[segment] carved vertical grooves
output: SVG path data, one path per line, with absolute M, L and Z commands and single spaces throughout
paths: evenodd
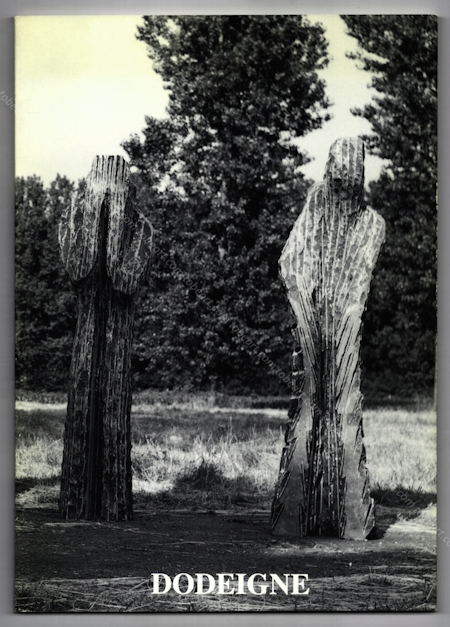
M 296 222 L 280 257 L 280 272 L 297 325 L 298 343 L 295 348 L 295 355 L 302 354 L 304 361 L 304 382 L 297 400 L 295 416 L 295 447 L 286 439 L 277 487 L 283 486 L 283 492 L 275 490 L 272 524 L 275 533 L 300 535 L 313 534 L 363 539 L 368 535 L 374 523 L 362 433 L 362 397 L 360 393 L 360 364 L 361 318 L 367 298 L 371 276 L 384 236 L 384 221 L 378 214 L 364 206 L 364 145 L 360 138 L 345 138 L 336 141 L 331 147 L 323 182 L 311 188 L 304 208 Z M 294 430 L 289 422 L 286 434 Z M 296 509 L 299 513 L 299 520 L 295 520 Z
M 59 237 L 62 260 L 77 293 L 78 317 L 72 355 L 64 445 L 60 499 L 60 512 L 66 518 L 102 518 L 108 520 L 125 520 L 132 517 L 131 434 L 130 418 L 131 406 L 130 366 L 135 295 L 147 268 L 152 242 L 152 226 L 135 208 L 126 161 L 119 157 L 95 157 L 83 194 L 76 196 L 61 217 Z

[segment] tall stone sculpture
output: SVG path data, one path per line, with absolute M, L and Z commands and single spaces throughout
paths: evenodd
M 126 520 L 132 516 L 130 411 L 131 403 L 130 357 L 136 292 L 147 268 L 151 250 L 152 227 L 136 208 L 134 187 L 130 185 L 128 165 L 121 157 L 98 157 L 94 159 L 83 193 L 74 197 L 61 218 L 59 233 L 61 258 L 77 293 L 78 318 L 73 348 L 64 441 L 60 503 L 61 515 L 66 518 L 102 518 L 108 520 Z
M 384 238 L 385 227 L 383 218 L 364 204 L 364 144 L 360 138 L 338 139 L 331 147 L 323 182 L 310 188 L 305 207 L 296 222 L 280 257 L 280 272 L 296 322 L 294 333 L 296 343 L 293 359 L 293 392 L 279 474 L 272 509 L 272 528 L 276 535 L 325 535 L 356 539 L 365 539 L 374 526 L 374 509 L 365 462 L 362 422 L 362 396 L 360 392 L 360 361 L 361 319 L 368 294 L 372 272 Z

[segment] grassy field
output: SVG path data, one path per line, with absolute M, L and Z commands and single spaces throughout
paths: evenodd
M 433 611 L 436 606 L 436 555 L 436 414 L 430 409 L 381 408 L 364 412 L 365 442 L 373 495 L 380 511 L 376 522 L 385 530 L 381 541 L 353 543 L 330 538 L 274 539 L 270 532 L 269 515 L 284 439 L 284 427 L 287 419 L 286 400 L 259 400 L 203 396 L 137 395 L 132 412 L 134 521 L 119 524 L 92 521 L 61 521 L 57 513 L 64 430 L 65 409 L 64 396 L 20 398 L 16 406 L 16 570 L 16 610 L 23 612 L 172 612 L 195 611 L 225 612 L 248 611 Z M 311 574 L 311 594 L 298 603 L 288 596 L 205 597 L 173 595 L 152 596 L 149 592 L 149 572 L 299 572 L 294 564 Z
M 240 407 L 234 399 L 230 408 L 218 406 L 213 397 L 189 397 L 170 403 L 145 397 L 139 399 L 132 412 L 132 439 L 133 492 L 136 506 L 147 505 L 163 500 L 174 505 L 204 509 L 223 509 L 247 504 L 269 508 L 280 461 L 286 413 L 284 409 L 258 409 L 243 401 Z M 420 508 L 436 500 L 436 416 L 433 410 L 412 410 L 383 408 L 364 412 L 364 425 L 367 460 L 374 496 L 378 502 L 390 505 L 400 504 L 405 495 Z M 38 506 L 57 502 L 62 453 L 62 443 L 65 413 L 64 403 L 43 405 L 36 401 L 18 401 L 16 413 L 16 460 L 17 504 L 21 506 Z

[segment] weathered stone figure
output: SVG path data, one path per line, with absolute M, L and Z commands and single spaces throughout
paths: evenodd
M 130 363 L 135 295 L 147 269 L 151 249 L 152 226 L 139 212 L 134 202 L 135 190 L 129 183 L 129 168 L 122 157 L 95 157 L 83 193 L 74 197 L 61 218 L 59 236 L 61 258 L 77 293 L 78 316 L 72 356 L 64 446 L 60 500 L 61 515 L 66 518 L 102 518 L 108 520 L 125 520 L 132 517 L 130 412 L 131 408 Z
M 344 138 L 336 141 L 331 147 L 323 182 L 311 188 L 304 208 L 296 222 L 280 258 L 280 271 L 296 321 L 294 332 L 296 343 L 293 360 L 293 393 L 277 485 L 272 510 L 272 525 L 274 533 L 280 535 L 324 535 L 363 540 L 374 527 L 374 510 L 366 467 L 362 425 L 362 396 L 360 392 L 360 359 L 361 319 L 368 294 L 372 272 L 384 238 L 385 227 L 383 218 L 364 204 L 364 144 L 360 138 Z

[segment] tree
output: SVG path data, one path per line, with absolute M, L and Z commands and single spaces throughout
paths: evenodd
M 55 390 L 63 388 L 67 382 L 75 321 L 75 308 L 74 297 L 60 260 L 57 232 L 59 219 L 63 206 L 69 204 L 74 185 L 66 177 L 58 176 L 47 191 L 38 177 L 18 178 L 16 182 L 16 230 L 15 253 L 16 303 L 16 381 L 19 386 L 32 389 Z
M 133 136 L 124 146 L 138 172 L 140 195 L 157 230 L 157 248 L 150 296 L 143 305 L 146 311 L 135 329 L 141 324 L 141 341 L 136 347 L 136 358 L 142 369 L 141 384 L 191 385 L 197 388 L 214 387 L 236 392 L 279 391 L 282 384 L 274 375 L 276 363 L 280 378 L 289 379 L 290 359 L 289 324 L 286 299 L 278 277 L 278 259 L 288 234 L 305 198 L 307 185 L 297 170 L 307 159 L 293 141 L 323 124 L 328 103 L 316 71 L 327 65 L 326 46 L 322 26 L 310 24 L 303 16 L 276 16 L 146 17 L 137 37 L 147 45 L 155 70 L 161 74 L 169 91 L 168 120 L 147 119 L 144 142 Z M 261 366 L 261 352 L 273 363 L 272 374 Z
M 350 35 L 357 39 L 360 50 L 353 57 L 361 63 L 364 70 L 373 73 L 371 85 L 378 92 L 372 103 L 354 113 L 370 121 L 373 133 L 365 138 L 370 152 L 388 161 L 378 181 L 370 186 L 369 203 L 386 219 L 386 243 L 374 275 L 363 337 L 363 358 L 368 377 L 379 393 L 408 396 L 432 393 L 435 373 L 436 305 L 436 253 L 437 131 L 437 20 L 435 16 L 423 15 L 379 16 L 343 16 Z

